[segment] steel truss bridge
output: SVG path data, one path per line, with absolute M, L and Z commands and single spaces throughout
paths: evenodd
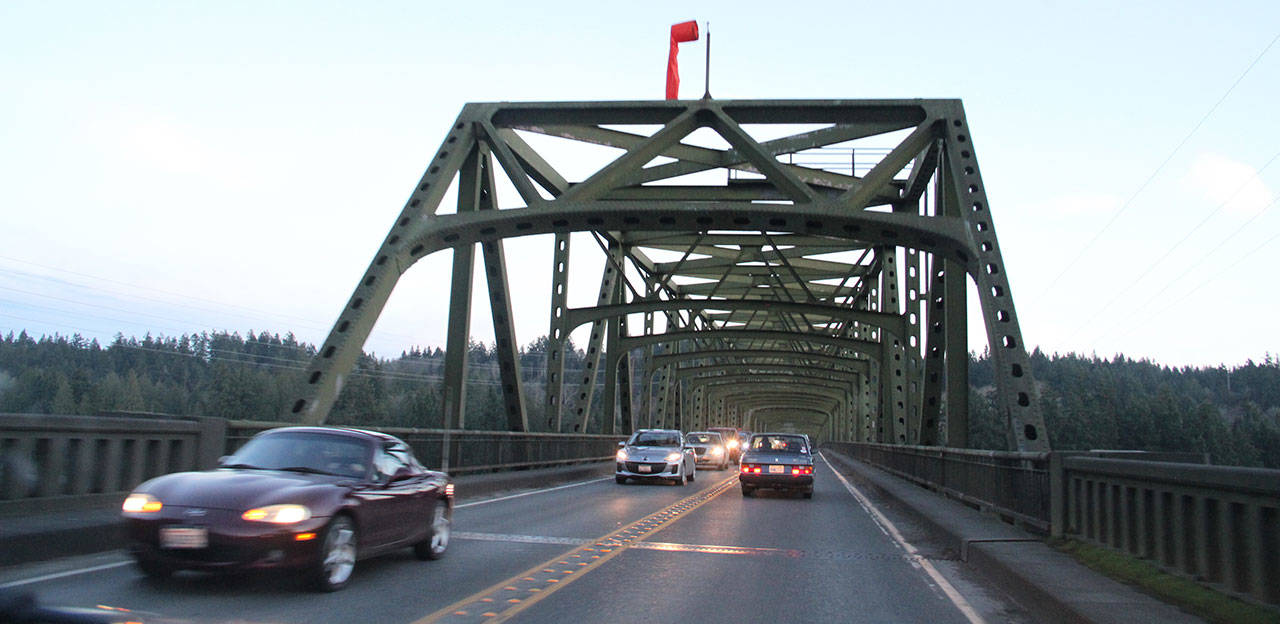
M 960 100 L 700 101 L 661 102 L 473 103 L 464 107 L 376 253 L 308 370 L 305 392 L 293 402 L 285 420 L 322 424 L 402 274 L 431 253 L 453 250 L 443 403 L 446 429 L 462 429 L 476 244 L 484 264 L 508 430 L 625 434 L 638 427 L 701 428 L 712 425 L 738 425 L 757 430 L 787 426 L 831 440 L 967 447 L 969 283 L 977 293 L 1011 451 L 1046 451 L 1050 448 L 967 119 Z M 522 387 L 504 239 L 554 234 L 544 419 L 530 420 Z M 594 307 L 568 306 L 572 232 L 591 232 L 607 255 Z M 614 157 L 584 174 L 582 162 L 557 162 L 565 143 L 610 148 Z M 589 324 L 586 370 L 567 377 L 564 353 L 570 332 Z M 499 189 L 510 185 L 520 205 L 500 207 Z
M 543 478 L 520 469 L 556 466 L 575 476 L 610 467 L 620 437 L 638 427 L 792 429 L 814 434 L 837 462 L 860 460 L 1041 534 L 1072 538 L 1118 551 L 1256 603 L 1280 605 L 1280 482 L 1274 470 L 1209 465 L 1202 454 L 1050 450 L 967 120 L 958 100 L 826 101 L 699 101 L 469 104 L 465 106 L 389 231 L 306 373 L 305 388 L 278 422 L 0 414 L 0 452 L 34 469 L 30 480 L 0 469 L 0 517 L 36 519 L 44 528 L 65 526 L 59 513 L 118 503 L 139 482 L 165 472 L 207 468 L 259 430 L 292 423 L 323 423 L 402 274 L 432 253 L 453 250 L 442 427 L 387 429 L 410 443 L 423 461 L 459 474 L 510 470 L 506 487 Z M 586 574 L 609 588 L 626 587 L 636 568 L 569 562 L 602 533 L 610 541 L 627 531 L 627 547 L 664 556 L 661 569 L 690 571 L 649 580 L 684 585 L 609 595 L 618 614 L 653 608 L 652 592 L 695 602 L 660 601 L 676 614 L 699 613 L 710 585 L 751 566 L 747 579 L 805 578 L 811 595 L 801 618 L 824 621 L 861 613 L 872 619 L 899 620 L 904 606 L 934 622 L 960 618 L 901 558 L 906 546 L 882 544 L 890 533 L 861 514 L 869 508 L 832 466 L 815 482 L 825 503 L 808 514 L 725 495 L 737 476 L 699 477 L 693 496 L 584 481 L 538 493 L 482 500 L 493 507 L 460 510 L 458 539 L 487 544 L 520 543 L 501 558 L 531 572 L 508 579 L 489 548 L 475 545 L 452 556 L 455 577 L 498 584 L 461 602 L 446 567 L 424 575 L 372 571 L 349 603 L 282 596 L 275 592 L 224 600 L 215 610 L 255 618 L 349 621 L 375 610 L 383 620 L 444 621 L 501 604 L 512 615 L 552 593 L 526 584 L 539 574 Z M 542 234 L 553 241 L 545 394 L 523 389 L 504 240 Z M 473 276 L 479 244 L 497 348 L 507 431 L 468 430 L 464 421 Z M 968 449 L 967 299 L 977 292 L 1010 451 Z M 197 614 L 213 612 L 204 595 L 181 601 L 138 584 L 132 571 L 96 574 L 128 560 L 17 581 L 55 587 L 93 605 L 109 599 Z M 1182 613 L 1138 600 L 1098 598 L 1097 585 L 1062 581 L 1079 573 L 1058 566 L 1046 585 L 1080 595 L 1036 603 L 1057 616 L 1171 620 Z M 1007 553 L 1008 578 L 1047 574 L 1030 535 L 1008 527 L 964 529 L 945 523 L 952 550 Z M 24 533 L 0 522 L 0 554 L 14 559 L 34 544 L 43 556 L 111 548 L 107 526 Z M 569 306 L 569 275 L 582 272 L 584 249 L 570 255 L 571 239 L 599 245 L 606 259 L 593 306 Z M 589 580 L 541 607 L 557 620 L 598 618 L 601 603 Z M 774 582 L 744 593 L 743 611 L 796 618 L 794 601 L 776 598 Z M 590 329 L 582 373 L 566 368 L 570 334 Z M 647 544 L 644 538 L 705 502 L 706 513 Z M 568 145 L 606 153 L 593 168 Z M 805 552 L 842 555 L 826 560 L 772 555 Z M 96 582 L 60 579 L 93 572 Z M 961 506 L 934 515 L 954 519 Z M 531 410 L 526 396 L 546 397 Z

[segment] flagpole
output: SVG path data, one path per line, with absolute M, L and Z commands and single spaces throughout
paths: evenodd
M 710 58 L 711 48 L 711 34 L 709 20 L 706 24 L 706 40 L 707 44 L 706 51 L 706 60 L 704 78 L 705 89 L 703 99 L 711 99 L 709 88 Z

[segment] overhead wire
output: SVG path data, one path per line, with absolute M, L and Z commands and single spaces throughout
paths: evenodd
M 1242 224 L 1235 230 L 1222 239 L 1218 244 L 1200 257 L 1201 261 L 1211 257 L 1226 246 L 1230 241 L 1243 232 L 1256 220 L 1280 203 L 1280 196 L 1277 196 L 1273 201 Z M 1138 311 L 1144 309 L 1176 284 L 1186 278 L 1190 273 L 1185 273 L 1167 283 L 1163 287 L 1154 293 L 1137 308 Z M 1123 327 L 1136 327 L 1157 315 L 1147 316 L 1141 323 L 1118 323 L 1099 335 L 1099 339 L 1106 337 Z M 1276 235 L 1244 256 L 1250 255 L 1275 240 Z M 1244 259 L 1242 258 L 1217 271 L 1220 273 L 1238 264 Z M 1196 287 L 1196 291 L 1218 276 L 1210 276 L 1204 283 Z M 1162 314 L 1173 306 L 1169 306 L 1160 310 Z M 1186 295 L 1176 300 L 1180 302 L 1186 300 Z
M 1280 34 L 1277 34 L 1236 79 L 1226 91 L 1200 119 L 1138 188 L 1129 197 L 1104 225 L 1080 250 L 1060 273 L 1052 279 L 1041 294 L 1040 298 L 1054 291 L 1054 287 L 1083 257 L 1086 253 L 1132 205 L 1134 200 L 1142 193 L 1202 126 L 1277 42 L 1280 41 Z
M 1081 324 L 1067 339 L 1071 340 L 1086 327 L 1090 326 L 1094 320 L 1123 296 L 1132 292 L 1132 288 L 1140 282 L 1164 261 L 1172 255 L 1175 250 L 1188 240 L 1207 223 L 1233 201 L 1246 188 L 1255 180 L 1260 179 L 1261 174 L 1280 157 L 1280 152 L 1276 152 L 1265 164 L 1246 179 L 1235 189 L 1227 199 L 1222 202 L 1168 249 L 1125 287 L 1121 289 L 1108 301 L 1094 310 L 1094 314 Z M 1173 280 L 1174 283 L 1186 277 L 1184 273 Z M 1243 226 L 1231 235 L 1231 237 L 1243 230 Z M 1265 212 L 1270 206 L 1257 213 Z M 1257 215 L 1245 225 L 1256 219 Z M 1224 240 L 1219 246 L 1225 244 Z
M 1160 309 L 1146 317 L 1140 324 L 1144 324 L 1170 310 L 1178 306 L 1184 301 L 1189 298 L 1201 289 L 1219 278 L 1216 276 L 1210 276 L 1196 286 L 1190 289 L 1181 297 L 1174 301 L 1164 308 Z M 1226 270 L 1233 268 L 1280 238 L 1280 233 L 1277 233 L 1242 256 L 1223 269 Z

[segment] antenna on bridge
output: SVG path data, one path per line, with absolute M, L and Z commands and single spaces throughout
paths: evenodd
M 705 87 L 704 92 L 703 99 L 711 99 L 711 95 L 709 89 L 710 61 L 711 47 L 711 33 L 709 21 L 706 24 L 706 54 L 704 78 Z

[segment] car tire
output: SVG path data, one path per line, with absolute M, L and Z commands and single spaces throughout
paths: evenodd
M 443 500 L 438 500 L 433 513 L 429 531 L 422 541 L 414 545 L 414 552 L 416 557 L 421 560 L 436 560 L 444 556 L 448 547 L 451 533 L 452 506 Z
M 136 562 L 140 570 L 149 578 L 155 580 L 164 580 L 170 578 L 173 574 L 175 570 L 170 566 L 160 562 L 141 558 L 137 558 Z
M 813 497 L 813 492 L 814 491 L 810 490 L 802 493 L 803 498 L 808 499 L 812 499 Z
M 311 585 L 316 591 L 331 592 L 339 590 L 346 586 L 354 570 L 357 553 L 357 529 L 351 518 L 345 515 L 337 515 L 327 526 L 322 540 L 318 558 L 314 563 L 311 575 Z
M 744 484 L 741 487 L 742 495 L 745 497 L 750 497 L 754 496 L 755 488 Z
M 625 476 L 621 476 L 615 475 L 615 480 L 617 484 L 626 484 L 628 479 Z

